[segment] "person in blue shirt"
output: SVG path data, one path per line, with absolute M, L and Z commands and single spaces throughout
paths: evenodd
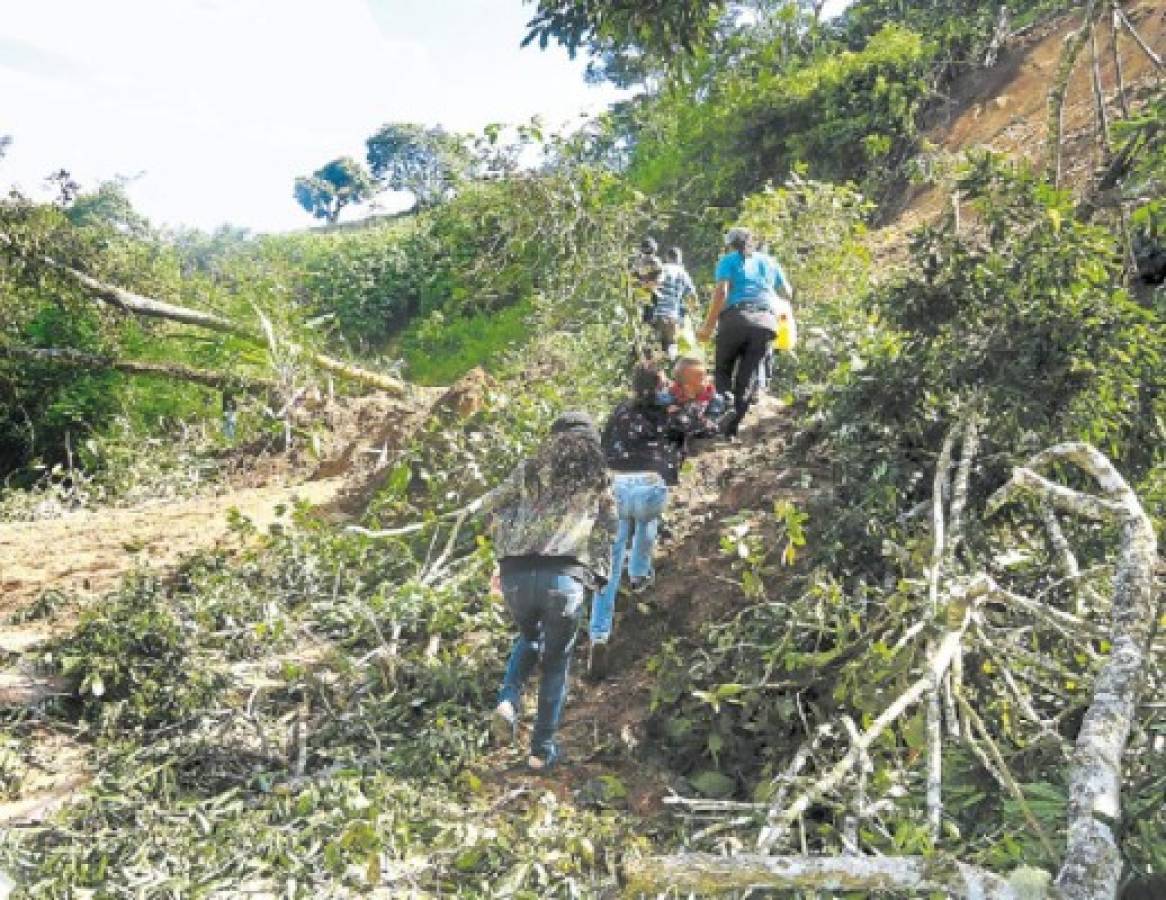
M 757 251 L 752 233 L 746 228 L 734 227 L 727 233 L 725 242 L 729 251 L 718 262 L 715 275 L 716 287 L 704 326 L 697 335 L 704 342 L 716 331 L 714 379 L 717 393 L 732 393 L 735 411 L 725 418 L 724 434 L 730 438 L 736 436 L 741 422 L 755 398 L 759 367 L 775 337 L 777 328 L 775 302 L 780 295 L 792 301 L 792 287 L 780 266 L 770 255 Z

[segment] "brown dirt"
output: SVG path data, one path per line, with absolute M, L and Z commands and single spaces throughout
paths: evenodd
M 266 447 L 235 448 L 226 462 L 226 480 L 213 488 L 219 493 L 180 500 L 73 512 L 57 519 L 0 524 L 0 619 L 11 616 L 50 589 L 82 599 L 113 588 L 128 573 L 135 570 L 163 572 L 173 569 L 182 558 L 201 550 L 239 547 L 241 540 L 230 528 L 229 517 L 234 510 L 261 530 L 289 519 L 291 510 L 302 501 L 335 521 L 358 514 L 379 485 L 395 455 L 446 396 L 454 396 L 448 411 L 455 414 L 462 407 L 456 398 L 479 389 L 480 374 L 473 375 L 452 389 L 418 389 L 406 399 L 377 396 L 341 400 L 299 413 L 298 426 L 316 433 L 314 450 L 303 437 L 290 453 L 277 453 Z M 66 609 L 45 624 L 0 627 L 0 650 L 17 653 L 70 625 L 73 618 Z
M 1081 26 L 1081 11 L 1058 18 L 1020 37 L 1002 51 L 996 67 L 976 71 L 959 80 L 947 102 L 932 111 L 924 132 L 928 142 L 944 151 L 956 154 L 980 147 L 1043 166 L 1048 135 L 1048 96 L 1066 39 Z M 1089 47 L 1085 44 L 1070 81 L 1064 109 L 1063 186 L 1082 193 L 1101 161 L 1096 135 Z M 903 234 L 938 219 L 950 208 L 951 198 L 936 186 L 907 186 L 888 216 L 888 227 L 874 236 L 880 257 L 889 261 L 904 256 L 907 249 Z M 1128 99 L 1136 108 L 1158 80 L 1151 63 L 1127 32 L 1119 30 L 1119 50 Z M 1126 11 L 1142 38 L 1161 55 L 1166 49 L 1166 6 L 1159 0 L 1146 0 L 1126 6 Z M 1120 116 L 1116 74 L 1110 51 L 1112 28 L 1108 16 L 1101 16 L 1097 32 L 1100 75 L 1112 123 Z
M 0 615 L 8 614 L 29 603 L 46 589 L 87 595 L 111 589 L 127 572 L 136 569 L 163 571 L 173 568 L 185 554 L 231 542 L 228 513 L 235 509 L 261 530 L 286 518 L 297 501 L 319 504 L 332 498 L 344 483 L 338 478 L 288 487 L 272 487 L 238 490 L 230 494 L 134 508 L 77 512 L 56 520 L 0 525 Z M 7 644 L 9 636 L 0 635 Z

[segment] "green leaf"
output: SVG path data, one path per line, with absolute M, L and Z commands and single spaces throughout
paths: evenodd
M 737 784 L 735 779 L 718 772 L 710 770 L 704 770 L 688 778 L 689 782 L 697 792 L 703 796 L 715 799 L 722 799 L 731 796 L 736 790 Z

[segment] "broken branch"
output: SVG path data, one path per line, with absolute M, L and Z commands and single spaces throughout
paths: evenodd
M 655 896 L 669 890 L 706 896 L 749 890 L 898 891 L 939 892 L 950 897 L 978 897 L 987 900 L 1014 900 L 1018 895 L 1004 878 L 962 862 L 914 857 L 873 857 L 850 855 L 824 857 L 747 855 L 728 857 L 710 854 L 693 853 L 631 860 L 626 867 L 627 883 L 624 894 L 628 897 Z

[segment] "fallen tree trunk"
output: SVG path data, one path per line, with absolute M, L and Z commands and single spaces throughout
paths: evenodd
M 32 348 L 16 346 L 0 345 L 0 358 L 21 359 L 55 364 L 94 371 L 113 370 L 129 374 L 158 376 L 198 384 L 212 388 L 241 390 L 256 393 L 278 389 L 275 381 L 241 376 L 209 370 L 190 367 L 179 364 L 129 360 L 87 353 L 69 348 Z
M 1006 879 L 989 872 L 960 862 L 937 858 L 907 857 L 831 856 L 827 857 L 748 855 L 726 857 L 710 854 L 693 853 L 671 856 L 641 858 L 627 863 L 625 897 L 655 896 L 670 891 L 683 895 L 710 896 L 745 890 L 833 891 L 856 892 L 891 891 L 939 892 L 950 897 L 1010 900 L 1019 896 Z
M 40 259 L 54 270 L 66 276 L 94 297 L 110 306 L 140 317 L 163 319 L 241 338 L 249 342 L 266 347 L 269 343 L 260 330 L 254 329 L 212 312 L 187 308 L 135 293 L 92 277 L 77 269 L 46 256 Z M 396 395 L 403 395 L 411 387 L 408 382 L 382 373 L 372 371 L 319 352 L 289 343 L 290 349 L 305 356 L 322 369 L 352 381 Z M 0 232 L 0 243 L 11 247 L 15 243 L 6 235 Z
M 191 309 L 150 298 L 98 280 L 78 270 L 46 257 L 45 261 L 55 269 L 69 277 L 100 300 L 121 310 L 142 317 L 163 319 L 235 336 L 254 342 L 263 342 L 259 332 L 237 324 L 212 312 Z
M 1101 452 L 1084 443 L 1066 443 L 1044 451 L 1014 473 L 1012 480 L 991 499 L 989 509 L 993 511 L 1023 492 L 1032 494 L 1067 511 L 1089 518 L 1107 518 L 1119 522 L 1121 530 L 1120 558 L 1115 579 L 1112 607 L 1111 653 L 1094 682 L 1093 700 L 1082 722 L 1070 770 L 1069 785 L 1069 816 L 1065 860 L 1055 882 L 1066 900 L 1092 900 L 1116 897 L 1123 862 L 1113 829 L 1121 819 L 1120 798 L 1122 759 L 1139 701 L 1157 604 L 1153 578 L 1158 553 L 1153 525 L 1130 486 Z M 1035 471 L 1055 463 L 1072 463 L 1096 480 L 1105 498 L 1078 492 L 1046 480 Z

